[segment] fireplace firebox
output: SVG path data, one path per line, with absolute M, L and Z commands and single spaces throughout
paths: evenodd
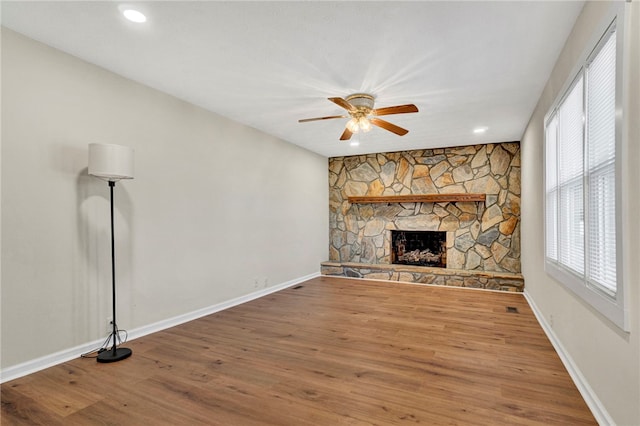
M 393 264 L 402 264 L 446 268 L 446 232 L 436 231 L 417 231 L 391 230 L 391 237 L 392 253 L 391 260 Z

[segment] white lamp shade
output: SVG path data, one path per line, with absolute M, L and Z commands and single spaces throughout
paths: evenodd
M 134 152 L 132 148 L 124 146 L 112 144 L 105 144 L 91 143 L 89 147 L 88 172 L 90 175 L 106 179 L 112 181 L 123 179 L 133 179 L 133 156 Z

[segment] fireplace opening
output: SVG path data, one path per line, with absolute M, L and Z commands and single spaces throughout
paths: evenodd
M 446 268 L 446 232 L 436 231 L 413 231 L 391 230 L 391 236 L 392 254 L 391 259 L 393 264 L 402 264 Z

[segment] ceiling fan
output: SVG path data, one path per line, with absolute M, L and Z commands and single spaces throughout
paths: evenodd
M 353 134 L 361 131 L 366 132 L 371 129 L 371 125 L 375 125 L 398 135 L 402 136 L 408 133 L 408 130 L 376 117 L 386 115 L 418 112 L 418 108 L 412 104 L 401 105 L 374 109 L 374 96 L 367 94 L 358 93 L 347 96 L 346 98 L 334 97 L 328 99 L 346 110 L 349 115 L 337 115 L 297 120 L 301 123 L 312 121 L 352 117 L 347 123 L 344 131 L 339 140 L 349 140 Z

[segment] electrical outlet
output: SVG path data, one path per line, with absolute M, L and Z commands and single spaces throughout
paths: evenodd
M 552 314 L 550 314 L 549 317 L 549 324 L 553 329 L 554 323 L 554 318 Z
M 259 278 L 255 277 L 257 278 L 254 278 L 254 288 L 258 288 L 259 286 Z
M 267 288 L 269 283 L 269 279 L 265 277 L 263 280 L 263 284 L 264 288 Z
M 107 318 L 106 322 L 106 326 L 107 332 L 112 332 L 113 326 L 113 319 L 111 318 Z

